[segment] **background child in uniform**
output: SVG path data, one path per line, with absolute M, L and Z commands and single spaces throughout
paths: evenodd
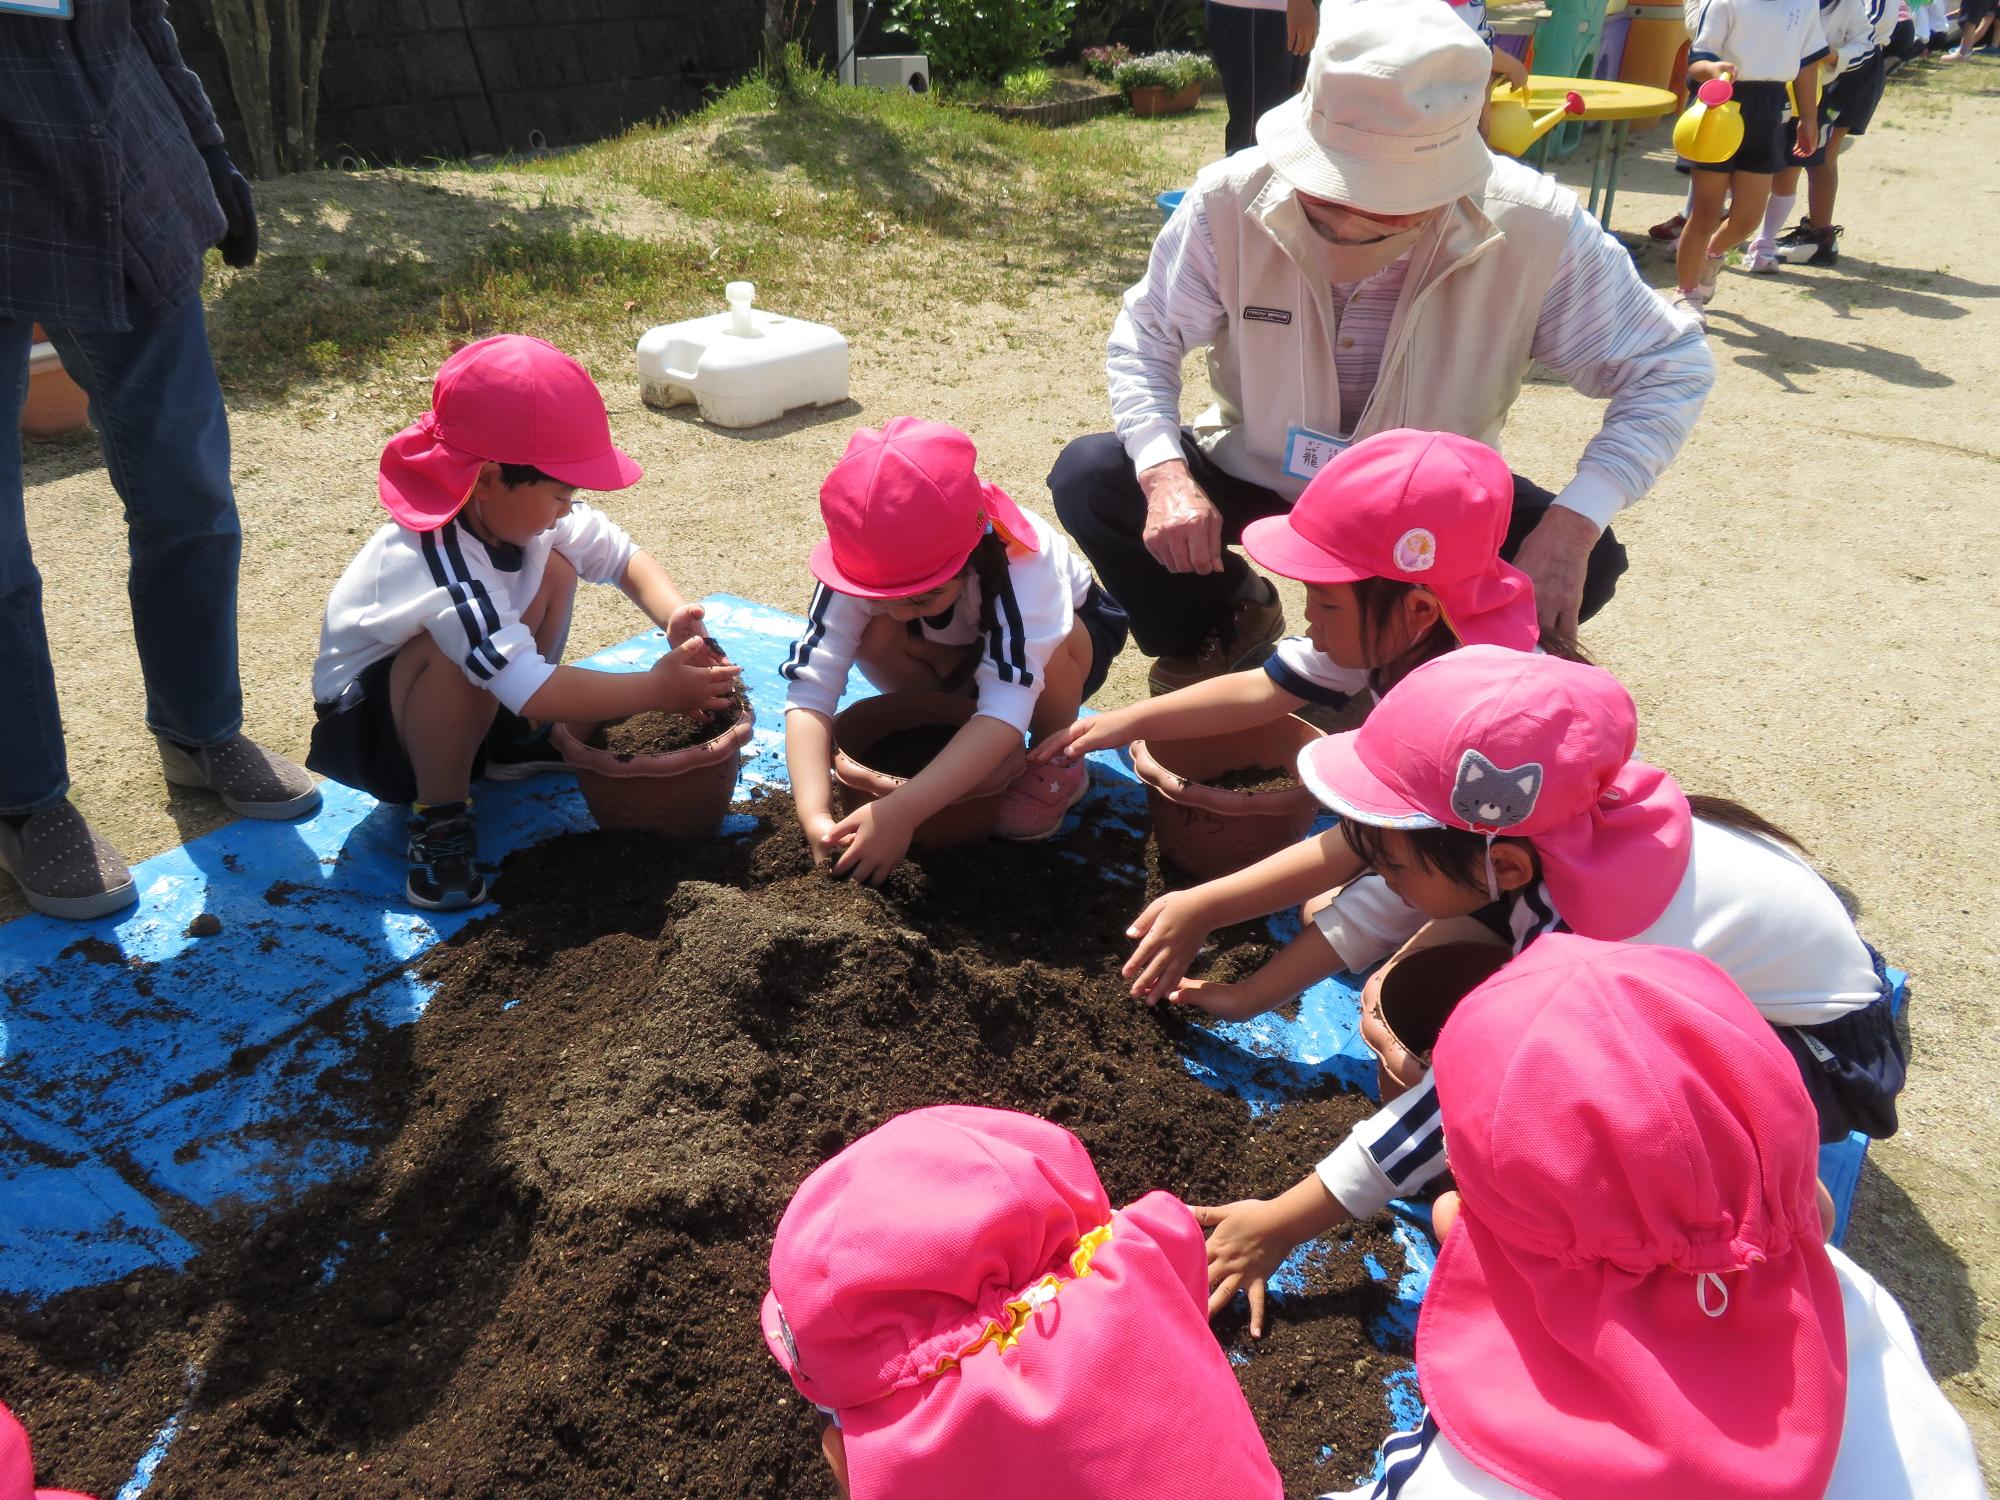
M 1205 1323 L 1201 1231 L 1182 1202 L 1160 1191 L 1113 1211 L 1084 1146 L 1065 1129 L 1027 1115 L 988 1108 L 943 1105 L 899 1115 L 820 1166 L 798 1190 L 777 1228 L 761 1327 L 773 1356 L 825 1420 L 821 1441 L 844 1498 L 869 1500 L 1281 1500 L 1282 1487 L 1230 1364 Z
M 1420 668 L 1388 695 L 1360 731 L 1319 741 L 1301 755 L 1301 777 L 1340 818 L 1356 853 L 1432 920 L 1403 953 L 1450 941 L 1501 941 L 1519 955 L 1549 932 L 1574 931 L 1599 940 L 1687 948 L 1723 967 L 1778 1035 L 1817 1107 L 1822 1138 L 1892 1134 L 1906 1066 L 1882 963 L 1856 931 L 1838 897 L 1780 830 L 1731 801 L 1688 797 L 1667 773 L 1633 758 L 1638 722 L 1630 696 L 1609 672 L 1557 659 L 1472 646 Z M 1275 1201 L 1232 1204 L 1210 1246 L 1221 1275 L 1265 1276 L 1291 1248 L 1349 1216 L 1366 1217 L 1419 1190 L 1447 1167 L 1448 1138 L 1438 1130 L 1438 1096 L 1429 1076 L 1355 1128 L 1313 1174 Z
M 485 898 L 469 804 L 470 783 L 480 776 L 514 780 L 562 765 L 543 737 L 552 721 L 600 721 L 652 709 L 690 711 L 724 707 L 737 675 L 700 633 L 701 609 L 685 602 L 665 570 L 608 517 L 574 499 L 576 489 L 621 489 L 638 482 L 643 470 L 613 445 L 603 400 L 583 366 L 540 339 L 506 334 L 474 343 L 450 356 L 435 378 L 431 413 L 390 440 L 382 456 L 377 493 L 391 516 L 350 563 L 328 598 L 313 683 L 317 717 L 307 766 L 389 803 L 410 803 L 407 898 L 424 909 L 461 909 Z M 618 674 L 560 665 L 577 579 L 618 586 L 669 638 L 672 648 L 648 673 Z
M 1693 164 L 1691 208 L 1676 254 L 1677 285 L 1674 305 L 1703 318 L 1727 252 L 1758 232 L 1770 192 L 1772 175 L 1814 151 L 1818 129 L 1814 74 L 1828 50 L 1821 32 L 1817 0 L 1705 0 L 1690 50 L 1690 89 L 1717 77 L 1731 80 L 1744 128 L 1742 144 L 1728 160 Z M 1794 84 L 1800 117 L 1789 141 L 1784 128 L 1787 82 Z
M 1539 629 L 1532 581 L 1499 556 L 1510 531 L 1514 478 L 1500 454 L 1471 438 L 1403 429 L 1382 433 L 1352 445 L 1320 470 L 1288 513 L 1255 521 L 1244 530 L 1243 547 L 1263 569 L 1306 583 L 1308 636 L 1285 639 L 1261 667 L 1229 674 L 1085 719 L 1043 741 L 1031 758 L 1044 761 L 1129 745 L 1133 740 L 1197 737 L 1270 721 L 1310 703 L 1339 708 L 1355 694 L 1380 695 L 1421 664 L 1467 643 L 1538 650 Z M 1136 924 L 1158 944 L 1191 952 L 1213 928 L 1319 897 L 1307 904 L 1314 921 L 1258 980 L 1274 1004 L 1328 973 L 1364 970 L 1408 941 L 1424 919 L 1363 868 L 1336 830 L 1243 871 L 1161 898 Z M 1142 993 L 1157 993 L 1158 974 L 1147 976 Z M 1137 970 L 1144 975 L 1154 951 L 1148 946 Z M 1303 976 L 1287 989 L 1287 972 Z
M 1837 0 L 1822 9 L 1823 28 L 1840 70 L 1823 94 L 1820 105 L 1820 144 L 1811 157 L 1776 174 L 1760 234 L 1746 249 L 1748 271 L 1768 275 L 1784 264 L 1829 265 L 1837 263 L 1840 227 L 1832 222 L 1839 182 L 1839 158 L 1847 137 L 1864 135 L 1882 98 L 1887 78 L 1887 44 L 1896 24 L 1894 7 L 1883 0 Z M 1808 212 L 1795 227 L 1782 230 L 1796 203 L 1800 172 L 1805 171 L 1809 186 Z
M 1474 992 L 1451 1018 L 1436 1048 L 1436 1073 L 1458 1190 L 1439 1197 L 1433 1222 L 1441 1247 L 1419 1315 L 1415 1370 L 1427 1409 L 1420 1427 L 1383 1444 L 1384 1473 L 1343 1500 L 1525 1500 L 1526 1495 L 1657 1500 L 1981 1500 L 1985 1493 L 1969 1432 L 1928 1373 L 1902 1310 L 1868 1274 L 1823 1241 L 1832 1226 L 1817 1186 L 1812 1110 L 1786 1052 L 1721 968 L 1688 952 L 1554 935 Z
M 1101 686 L 1128 633 L 1124 615 L 1059 533 L 977 475 L 975 446 L 963 432 L 944 424 L 899 416 L 880 430 L 861 429 L 821 488 L 820 505 L 828 536 L 814 548 L 809 564 L 817 580 L 806 630 L 785 661 L 787 758 L 797 815 L 818 861 L 834 855 L 836 871 L 876 884 L 902 860 L 920 823 L 977 786 L 1019 751 L 1025 733 L 1035 742 L 1073 723 L 1081 705 Z M 853 667 L 884 691 L 935 690 L 975 692 L 977 712 L 923 770 L 887 795 L 837 821 L 831 807 L 832 716 Z M 1006 790 L 996 831 L 1004 838 L 1048 838 L 1089 788 L 1087 767 L 1081 762 L 1026 766 Z

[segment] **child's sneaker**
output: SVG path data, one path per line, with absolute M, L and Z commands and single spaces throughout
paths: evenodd
M 1668 219 L 1650 227 L 1648 234 L 1651 239 L 1665 243 L 1677 242 L 1686 223 L 1684 214 L 1676 213 Z
M 1673 309 L 1691 317 L 1702 330 L 1706 332 L 1706 313 L 1707 295 L 1699 289 L 1683 289 L 1668 293 L 1663 291 L 1661 295 Z
M 1713 299 L 1717 288 L 1720 272 L 1726 262 L 1726 255 L 1709 254 L 1705 258 L 1698 286 L 1705 304 Z
M 1066 814 L 1090 790 L 1087 761 L 1080 759 L 1027 766 L 1006 789 L 997 818 L 995 832 L 1001 838 L 1019 841 L 1038 841 L 1056 834 Z
M 1782 265 L 1774 249 L 1766 249 L 1761 246 L 1748 252 L 1746 267 L 1748 273 L 1754 275 L 1765 275 L 1778 273 Z
M 546 774 L 567 771 L 571 768 L 554 747 L 549 731 L 523 740 L 490 745 L 487 751 L 484 775 L 487 780 L 501 782 L 526 780 Z
M 1814 266 L 1831 266 L 1839 261 L 1837 242 L 1844 231 L 1841 226 L 1829 226 L 1825 228 L 1809 227 L 1798 241 L 1788 246 L 1781 245 L 1779 252 L 1781 258 L 1788 264 Z
M 487 883 L 476 867 L 476 834 L 465 802 L 432 805 L 410 818 L 408 853 L 410 865 L 405 891 L 412 904 L 428 910 L 458 910 L 483 903 L 487 895 Z
M 1813 227 L 1808 219 L 1802 217 L 1797 223 L 1778 236 L 1775 242 L 1775 248 L 1781 253 L 1790 247 L 1812 242 Z

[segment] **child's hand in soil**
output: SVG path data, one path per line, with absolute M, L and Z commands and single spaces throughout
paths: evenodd
M 1069 760 L 1079 759 L 1094 750 L 1120 748 L 1129 743 L 1132 736 L 1122 728 L 1123 720 L 1116 712 L 1081 718 L 1048 736 L 1029 752 L 1029 763 L 1046 764 L 1058 758 Z
M 678 647 L 691 638 L 708 639 L 703 627 L 705 612 L 699 603 L 683 603 L 668 616 L 667 635 L 671 646 Z M 710 643 L 719 658 L 722 654 L 719 647 L 715 647 Z
M 1251 1199 L 1216 1207 L 1190 1206 L 1197 1223 L 1211 1231 L 1207 1243 L 1210 1318 L 1219 1314 L 1241 1289 L 1249 1302 L 1251 1335 L 1260 1338 L 1263 1331 L 1268 1279 L 1295 1246 L 1282 1231 L 1283 1216 L 1272 1201 Z
M 1245 1020 L 1263 1013 L 1270 1008 L 1259 996 L 1237 983 L 1203 981 L 1195 979 L 1185 979 L 1165 997 L 1170 1001 L 1200 1009 L 1219 1019 L 1235 1021 Z
M 1127 930 L 1126 936 L 1137 940 L 1137 947 L 1121 969 L 1122 976 L 1132 981 L 1131 995 L 1151 1005 L 1180 987 L 1213 926 L 1207 921 L 1200 898 L 1191 890 L 1168 893 L 1151 903 Z
M 838 823 L 829 813 L 820 813 L 811 816 L 801 815 L 800 823 L 816 866 L 824 867 L 832 855 L 829 841 Z
M 650 669 L 658 696 L 657 707 L 670 712 L 720 711 L 728 709 L 742 669 L 728 664 L 705 636 L 697 634 L 679 642 Z
M 906 857 L 915 827 L 893 806 L 894 798 L 887 798 L 866 804 L 835 825 L 825 838 L 827 848 L 843 850 L 834 865 L 834 874 L 855 878 L 873 886 L 880 883 Z

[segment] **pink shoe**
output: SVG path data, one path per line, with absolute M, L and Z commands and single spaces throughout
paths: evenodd
M 1019 841 L 1038 841 L 1056 834 L 1066 814 L 1089 791 L 1088 763 L 1080 758 L 1073 761 L 1029 766 L 1009 785 L 1003 797 L 994 831 L 998 837 Z

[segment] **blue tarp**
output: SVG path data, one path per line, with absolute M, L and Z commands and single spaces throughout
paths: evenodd
M 403 811 L 328 782 L 322 811 L 302 824 L 238 822 L 136 867 L 140 904 L 119 918 L 77 925 L 31 915 L 0 927 L 0 1291 L 35 1303 L 69 1290 L 117 1280 L 144 1266 L 181 1267 L 196 1248 L 171 1226 L 229 1207 L 269 1205 L 357 1164 L 361 1126 L 328 1097 L 321 1076 L 350 1066 L 366 1025 L 415 1021 L 429 997 L 411 962 L 480 914 L 417 913 L 403 905 Z M 1219 1087 L 1235 1087 L 1259 1110 L 1326 1076 L 1369 1089 L 1373 1063 L 1358 1035 L 1355 985 L 1347 975 L 1308 991 L 1295 1015 L 1222 1026 L 1186 1057 L 1192 1074 Z M 726 595 L 706 600 L 710 625 L 740 665 L 758 718 L 742 788 L 784 784 L 780 664 L 803 621 Z M 477 818 L 483 858 L 592 825 L 578 793 L 565 777 L 479 789 Z M 1421 1212 L 1397 1224 L 1405 1264 L 1369 1268 L 1399 1289 L 1383 1335 L 1409 1333 L 1431 1260 Z M 1122 759 L 1099 754 L 1089 811 L 1144 837 L 1144 799 Z M 1822 1157 L 1845 1225 L 1866 1141 L 1858 1137 Z M 642 670 L 666 648 L 652 630 L 590 659 L 595 668 Z M 1388 1416 L 1407 1423 L 1418 1411 L 1413 1379 L 1390 1383 Z M 138 1464 L 121 1500 L 139 1494 L 172 1431 Z M 219 936 L 187 937 L 189 920 L 206 911 L 223 923 Z

